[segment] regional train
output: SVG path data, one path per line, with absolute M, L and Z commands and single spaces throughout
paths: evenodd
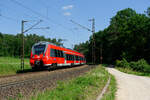
M 86 60 L 84 55 L 76 51 L 70 49 L 55 45 L 49 42 L 37 42 L 39 43 L 35 43 L 32 47 L 30 59 L 30 64 L 32 68 L 33 69 L 42 68 L 46 68 L 62 66 L 70 66 L 81 65 L 86 63 Z

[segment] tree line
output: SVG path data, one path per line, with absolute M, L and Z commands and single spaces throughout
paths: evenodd
M 100 50 L 102 47 L 102 51 L 103 61 L 105 63 L 114 63 L 117 59 L 120 60 L 124 58 L 125 59 L 128 61 L 137 61 L 142 58 L 146 60 L 150 63 L 150 8 L 149 8 L 142 14 L 137 13 L 136 11 L 130 8 L 126 8 L 117 12 L 117 14 L 113 17 L 112 17 L 110 21 L 110 25 L 106 28 L 95 33 L 94 36 L 94 40 L 96 44 L 95 50 L 96 58 L 96 62 L 99 63 L 100 63 Z M 74 49 L 83 53 L 86 57 L 88 62 L 91 62 L 92 60 L 92 44 L 93 40 L 91 35 L 91 38 L 87 41 L 86 42 L 75 45 Z
M 0 56 L 8 56 L 19 57 L 21 56 L 22 46 L 22 34 L 12 35 L 14 34 L 6 34 L 0 33 Z M 29 57 L 30 55 L 31 49 L 33 44 L 38 42 L 41 41 L 45 41 L 53 43 L 60 46 L 63 46 L 62 39 L 58 39 L 54 38 L 53 39 L 49 38 L 45 38 L 44 36 L 40 36 L 35 34 L 26 34 L 28 35 L 24 36 L 25 45 L 24 50 L 25 57 Z

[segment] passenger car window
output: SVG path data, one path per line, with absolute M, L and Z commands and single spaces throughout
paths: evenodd
M 55 57 L 55 50 L 54 49 L 50 49 L 50 55 L 51 57 Z

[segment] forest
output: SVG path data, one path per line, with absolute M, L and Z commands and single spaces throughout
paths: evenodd
M 15 57 L 19 57 L 21 56 L 22 46 L 22 34 L 12 35 L 14 34 L 6 34 L 0 33 L 0 56 L 1 56 L 5 57 L 3 56 Z M 53 43 L 57 45 L 61 46 L 63 45 L 62 41 L 64 40 L 60 39 L 56 39 L 46 38 L 44 36 L 40 36 L 35 34 L 28 34 L 24 36 L 24 41 L 25 45 L 24 43 L 25 48 L 24 49 L 25 57 L 29 57 L 30 55 L 31 49 L 33 44 L 38 42 L 41 41 L 45 41 Z
M 100 51 L 102 48 L 103 63 L 110 63 L 112 64 L 116 62 L 116 60 L 120 60 L 125 59 L 130 62 L 131 61 L 137 61 L 141 59 L 145 59 L 146 61 L 150 63 L 150 8 L 149 8 L 142 14 L 137 13 L 136 11 L 130 8 L 126 8 L 117 12 L 117 14 L 110 19 L 110 25 L 106 28 L 97 32 L 93 35 L 94 37 L 95 45 L 96 45 L 94 49 L 95 49 L 96 59 L 96 63 L 100 63 Z M 89 40 L 83 43 L 81 43 L 77 45 L 75 45 L 74 49 L 79 51 L 86 55 L 86 59 L 87 57 L 87 62 L 92 62 L 92 46 L 93 40 L 92 35 Z

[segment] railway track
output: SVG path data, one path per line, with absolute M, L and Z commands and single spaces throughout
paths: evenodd
M 65 69 L 61 69 L 48 72 L 44 73 L 46 74 L 38 77 L 29 78 L 24 80 L 19 80 L 10 82 L 0 83 L 0 100 L 3 99 L 1 100 L 6 100 L 10 98 L 18 98 L 18 94 L 21 94 L 23 96 L 29 96 L 35 92 L 36 91 L 42 91 L 48 88 L 50 89 L 56 87 L 56 84 L 58 80 L 64 80 L 79 76 L 80 75 L 84 74 L 86 72 L 95 67 L 96 66 L 92 66 L 84 65 L 85 66 L 81 66 Z

